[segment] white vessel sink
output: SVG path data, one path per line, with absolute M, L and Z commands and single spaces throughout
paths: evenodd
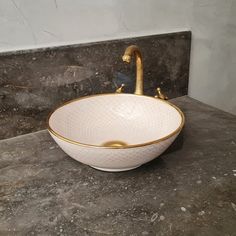
M 55 110 L 49 117 L 48 122 L 48 129 L 52 137 L 67 154 L 76 160 L 100 170 L 107 171 L 124 171 L 136 168 L 141 165 L 157 157 L 165 151 L 175 139 L 180 132 L 184 124 L 184 115 L 177 107 L 163 100 L 168 98 L 162 94 L 160 88 L 157 88 L 157 95 L 154 97 L 143 96 L 143 71 L 142 56 L 139 49 L 135 44 L 127 47 L 122 58 L 124 62 L 130 63 L 133 54 L 136 59 L 136 83 L 135 94 L 121 94 L 125 85 L 123 84 L 115 91 L 118 93 L 97 95 L 80 98 L 69 102 Z
M 156 98 L 140 95 L 113 93 L 115 94 L 104 94 L 85 97 L 79 99 L 73 100 L 58 108 L 49 116 L 48 123 L 48 129 L 50 134 L 60 147 L 71 157 L 80 162 L 88 165 L 100 170 L 109 171 L 123 171 L 133 169 L 156 158 L 166 150 L 179 134 L 184 124 L 184 116 L 180 109 L 166 101 Z

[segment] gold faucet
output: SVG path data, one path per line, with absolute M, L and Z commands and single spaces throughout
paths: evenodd
M 142 57 L 141 53 L 139 49 L 136 45 L 132 45 L 128 47 L 127 47 L 123 56 L 122 59 L 125 62 L 130 63 L 132 55 L 134 54 L 136 59 L 136 83 L 135 94 L 138 95 L 143 95 L 143 68 Z

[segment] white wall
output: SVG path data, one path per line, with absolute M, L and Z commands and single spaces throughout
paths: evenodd
M 97 41 L 111 39 L 179 31 L 186 30 L 192 30 L 193 34 L 189 93 L 192 97 L 224 110 L 236 114 L 236 36 L 236 0 L 127 0 L 39 0 L 35 1 L 29 0 L 0 0 L 0 51 L 8 51 L 49 46 L 64 45 L 76 43 Z

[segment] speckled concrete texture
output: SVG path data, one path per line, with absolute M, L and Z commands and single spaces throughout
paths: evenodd
M 113 91 L 123 83 L 127 84 L 125 92 L 133 92 L 135 80 L 135 66 L 134 59 L 130 65 L 125 64 L 121 58 L 126 47 L 132 44 L 137 44 L 140 48 L 142 52 L 144 61 L 144 78 L 145 94 L 150 95 L 154 95 L 155 90 L 159 85 L 165 93 L 171 98 L 186 95 L 188 87 L 189 61 L 191 38 L 191 32 L 180 32 L 176 33 L 159 35 L 102 42 L 36 50 L 13 53 L 1 54 L 0 57 L 0 139 L 12 137 L 22 134 L 29 133 L 45 128 L 45 121 L 48 114 L 52 109 L 66 101 L 79 97 L 93 94 L 115 92 Z
M 181 97 L 172 101 L 183 110 L 186 116 L 186 123 L 183 135 L 183 146 L 181 150 L 163 155 L 155 160 L 137 169 L 131 171 L 118 173 L 109 173 L 98 171 L 73 160 L 60 150 L 50 137 L 46 130 L 5 140 L 0 141 L 0 235 L 130 235 L 137 236 L 141 235 L 204 236 L 212 236 L 235 235 L 236 227 L 236 117 L 186 97 Z

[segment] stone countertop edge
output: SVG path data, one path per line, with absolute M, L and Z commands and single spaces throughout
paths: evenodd
M 235 235 L 236 227 L 236 116 L 230 114 L 206 105 L 191 98 L 184 96 L 171 101 L 182 109 L 186 118 L 183 139 L 183 148 L 174 152 L 167 153 L 135 170 L 117 173 L 108 173 L 95 170 L 70 158 L 58 147 L 45 130 L 0 141 L 0 235 L 199 235 L 210 236 Z

